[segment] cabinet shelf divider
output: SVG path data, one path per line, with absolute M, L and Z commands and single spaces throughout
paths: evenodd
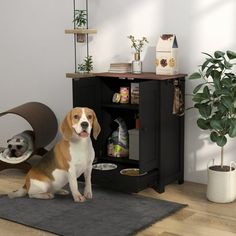
M 138 110 L 139 109 L 139 105 L 137 104 L 117 104 L 115 103 L 111 104 L 113 103 L 109 104 L 108 103 L 106 104 L 102 104 L 102 107 L 105 108 L 120 109 L 134 110 Z

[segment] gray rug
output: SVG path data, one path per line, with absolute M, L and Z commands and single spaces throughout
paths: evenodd
M 74 203 L 71 195 L 63 196 L 57 196 L 52 200 L 29 199 L 28 197 L 13 199 L 9 199 L 5 197 L 0 198 L 0 218 L 6 219 L 12 221 L 32 227 L 51 232 L 59 235 L 70 236 L 102 236 L 106 235 L 113 236 L 120 236 L 133 235 L 140 230 L 145 228 L 184 207 L 186 205 L 139 196 L 104 190 L 97 187 L 93 187 L 93 199 L 82 203 Z

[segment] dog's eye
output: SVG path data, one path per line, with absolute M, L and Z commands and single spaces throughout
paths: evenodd
M 20 145 L 16 145 L 17 149 L 21 149 L 23 147 Z
M 74 119 L 79 119 L 80 118 L 79 115 L 74 115 Z
M 8 148 L 12 148 L 12 145 L 10 144 L 9 143 Z
M 92 119 L 92 115 L 88 115 L 87 117 L 88 119 Z

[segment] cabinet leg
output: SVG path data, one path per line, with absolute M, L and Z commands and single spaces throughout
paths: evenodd
M 165 192 L 165 186 L 162 184 L 158 184 L 153 187 L 158 193 L 162 193 Z
M 183 184 L 184 182 L 184 180 L 182 178 L 178 180 L 178 184 Z

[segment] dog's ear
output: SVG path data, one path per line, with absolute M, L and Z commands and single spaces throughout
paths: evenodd
M 60 130 L 62 134 L 64 139 L 68 141 L 71 139 L 73 133 L 72 126 L 72 120 L 71 115 L 72 111 L 70 111 L 66 116 L 61 124 L 60 129 Z
M 92 124 L 93 132 L 93 136 L 95 140 L 96 140 L 101 130 L 101 128 L 98 122 L 95 112 L 93 110 L 93 126 Z

